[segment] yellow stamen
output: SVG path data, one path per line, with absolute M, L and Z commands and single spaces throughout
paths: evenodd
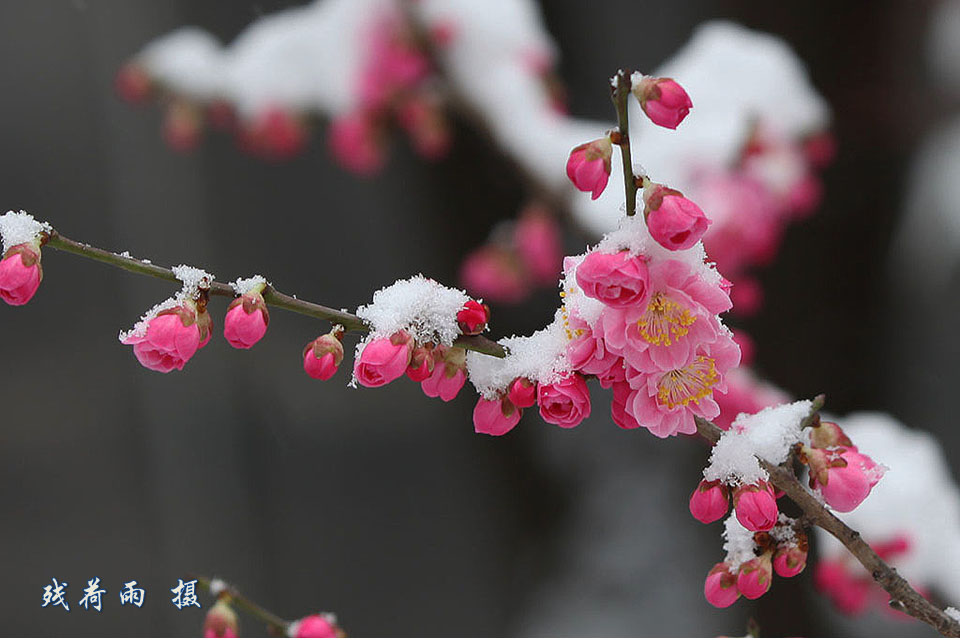
M 697 319 L 690 311 L 666 296 L 661 292 L 656 292 L 652 297 L 644 313 L 637 322 L 638 331 L 641 337 L 652 345 L 663 346 L 671 346 L 673 342 L 688 334 L 689 328 Z
M 658 385 L 657 399 L 671 410 L 678 406 L 684 406 L 708 396 L 712 393 L 712 388 L 720 379 L 715 367 L 714 359 L 706 356 L 698 356 L 692 363 L 681 369 L 669 371 L 663 375 Z

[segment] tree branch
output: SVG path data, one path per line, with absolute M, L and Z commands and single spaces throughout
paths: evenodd
M 70 253 L 139 274 L 179 283 L 172 270 L 145 260 L 122 255 L 67 238 L 53 229 L 45 238 L 45 246 Z M 297 298 L 281 292 L 270 285 L 263 293 L 264 301 L 269 305 L 296 313 L 325 320 L 343 327 L 346 332 L 366 333 L 371 330 L 362 319 L 353 314 Z M 503 347 L 488 338 L 478 336 L 462 336 L 454 342 L 454 346 L 502 358 L 507 354 Z M 230 284 L 211 282 L 208 295 L 233 298 L 237 296 Z
M 611 97 L 616 109 L 618 120 L 618 129 L 611 138 L 613 142 L 620 147 L 623 170 L 624 183 L 626 202 L 626 214 L 633 217 L 636 212 L 636 203 L 637 187 L 636 178 L 633 173 L 632 158 L 629 135 L 628 99 L 631 94 L 632 83 L 631 78 L 631 70 L 620 70 L 611 80 Z
M 891 597 L 891 606 L 931 626 L 944 636 L 960 637 L 960 624 L 917 592 L 912 586 L 880 557 L 862 538 L 859 533 L 848 526 L 823 505 L 819 499 L 815 498 L 797 478 L 788 460 L 786 464 L 776 464 L 760 459 L 760 463 L 769 474 L 771 482 L 788 496 L 802 510 L 804 519 L 811 524 L 818 526 L 834 536 L 852 553 L 873 578 Z M 714 445 L 724 432 L 710 421 L 697 417 L 696 422 L 699 434 Z M 808 426 L 813 423 L 824 399 L 822 395 L 814 399 L 814 410 L 801 426 Z
M 214 595 L 217 600 L 224 597 L 229 598 L 230 604 L 234 605 L 263 623 L 273 630 L 272 634 L 279 636 L 286 636 L 290 623 L 257 604 L 243 595 L 233 587 L 223 583 L 222 587 L 211 587 L 215 583 L 222 583 L 213 579 L 197 575 L 196 579 L 200 587 Z

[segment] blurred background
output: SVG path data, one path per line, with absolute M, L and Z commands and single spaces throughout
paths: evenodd
M 169 589 L 191 574 L 219 575 L 286 619 L 331 610 L 354 636 L 527 635 L 742 636 L 752 615 L 765 635 L 927 634 L 927 629 L 873 613 L 858 621 L 841 617 L 812 588 L 811 574 L 776 583 L 765 597 L 716 611 L 702 597 L 702 577 L 722 556 L 719 525 L 701 526 L 685 507 L 705 463 L 706 447 L 698 438 L 658 439 L 642 431 L 621 431 L 600 411 L 574 431 L 560 431 L 529 413 L 518 429 L 496 440 L 471 430 L 472 391 L 447 404 L 424 397 L 409 380 L 376 390 L 347 390 L 347 369 L 325 384 L 304 376 L 301 348 L 329 326 L 277 310 L 266 338 L 251 351 L 236 351 L 220 340 L 225 300 L 212 303 L 216 337 L 181 373 L 163 375 L 143 369 L 115 336 L 171 292 L 170 286 L 49 250 L 44 253 L 45 282 L 29 307 L 1 307 L 4 421 L 0 437 L 0 540 L 5 546 L 0 602 L 5 636 L 195 636 L 204 611 L 174 609 Z M 271 163 L 239 153 L 229 137 L 210 137 L 190 156 L 173 152 L 161 141 L 158 110 L 124 105 L 112 90 L 115 73 L 144 43 L 181 25 L 197 24 L 227 43 L 255 18 L 299 2 L 76 0 L 0 3 L 0 188 L 4 209 L 26 209 L 70 237 L 162 263 L 200 265 L 225 280 L 261 272 L 286 293 L 353 310 L 383 285 L 418 272 L 454 284 L 461 257 L 482 241 L 491 225 L 522 205 L 522 187 L 484 140 L 459 123 L 448 159 L 427 164 L 401 143 L 394 145 L 387 168 L 372 180 L 347 173 L 316 143 L 290 162 Z M 573 115 L 612 121 L 606 78 L 620 66 L 651 69 L 678 49 L 698 23 L 721 16 L 783 37 L 807 65 L 814 85 L 832 106 L 839 155 L 825 174 L 825 199 L 814 216 L 789 228 L 778 259 L 758 273 L 767 294 L 763 312 L 741 324 L 756 340 L 758 371 L 799 398 L 825 392 L 832 413 L 878 408 L 939 436 L 955 471 L 960 464 L 952 409 L 959 352 L 956 246 L 940 245 L 942 261 L 918 265 L 960 204 L 947 198 L 957 172 L 940 171 L 959 154 L 957 60 L 946 59 L 956 38 L 942 33 L 953 5 L 919 2 L 708 1 L 622 2 L 544 2 L 542 14 L 562 52 L 559 69 Z M 544 291 L 519 307 L 494 307 L 493 334 L 527 333 L 543 326 L 556 305 L 555 292 Z M 39 606 L 52 576 L 69 582 L 70 612 Z M 102 613 L 84 612 L 75 604 L 94 575 L 108 591 Z M 133 578 L 148 591 L 143 609 L 119 606 L 118 591 Z M 570 230 L 564 240 L 567 251 L 580 252 L 586 240 Z M 245 634 L 263 631 L 242 616 Z

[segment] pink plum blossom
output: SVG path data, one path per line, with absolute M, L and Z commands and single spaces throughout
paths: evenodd
M 246 136 L 253 151 L 270 160 L 279 161 L 288 160 L 297 156 L 303 151 L 307 141 L 307 130 L 300 117 L 281 107 L 272 106 L 257 114 L 247 131 Z
M 807 560 L 808 552 L 805 541 L 801 544 L 790 543 L 786 546 L 782 546 L 777 549 L 773 559 L 773 569 L 779 575 L 786 578 L 795 576 L 799 574 L 805 569 Z
M 344 353 L 341 341 L 342 334 L 336 331 L 320 336 L 305 346 L 303 353 L 303 368 L 310 377 L 324 381 L 328 380 L 333 377 L 342 361 Z
M 269 314 L 261 292 L 252 291 L 234 299 L 228 308 L 224 324 L 224 336 L 230 345 L 239 349 L 248 349 L 260 341 L 265 334 L 269 323 Z
M 119 69 L 115 77 L 114 84 L 115 90 L 121 99 L 130 103 L 140 104 L 146 102 L 150 95 L 153 83 L 149 75 L 143 66 L 137 63 L 128 63 Z
M 36 293 L 43 277 L 40 246 L 29 242 L 16 245 L 8 249 L 0 263 L 0 298 L 9 305 L 19 306 L 28 303 Z
M 816 449 L 805 447 L 803 451 L 804 458 L 810 467 L 810 482 L 811 488 L 820 490 L 827 503 L 837 512 L 848 512 L 853 510 L 863 502 L 884 474 L 884 468 L 879 466 L 869 457 L 852 448 L 842 447 L 831 450 Z
M 406 332 L 400 331 L 387 338 L 382 338 L 371 341 L 363 348 L 359 357 L 355 362 L 354 373 L 357 381 L 364 386 L 373 388 L 382 386 L 402 376 L 405 372 L 410 362 L 413 340 Z
M 494 245 L 485 245 L 470 253 L 461 265 L 460 280 L 466 289 L 485 298 L 506 303 L 517 303 L 528 295 L 531 285 L 525 274 L 524 267 L 514 253 L 505 248 Z
M 624 381 L 618 381 L 611 384 L 613 391 L 613 399 L 611 405 L 611 416 L 615 424 L 622 429 L 632 429 L 639 428 L 640 425 L 627 408 L 628 402 L 633 392 L 628 383 Z
M 467 373 L 466 364 L 466 355 L 463 348 L 439 346 L 436 350 L 435 366 L 430 377 L 422 381 L 421 388 L 428 397 L 438 397 L 446 402 L 450 401 L 455 398 L 464 385 Z
M 737 520 L 746 528 L 752 531 L 767 531 L 775 526 L 778 518 L 779 512 L 773 487 L 768 483 L 762 481 L 755 484 L 741 486 L 736 489 L 733 496 L 733 501 Z
M 568 177 L 580 191 L 592 193 L 592 199 L 596 200 L 603 192 L 607 184 L 611 170 L 612 144 L 608 136 L 575 147 L 570 153 L 566 167 Z
M 702 480 L 698 486 L 691 495 L 689 502 L 689 509 L 692 516 L 705 525 L 725 517 L 729 509 L 729 493 L 726 486 L 717 480 L 712 481 Z
M 294 623 L 292 630 L 293 637 L 300 638 L 332 638 L 341 636 L 340 628 L 337 628 L 335 619 L 331 615 L 325 614 L 318 614 L 305 617 Z
M 239 630 L 237 616 L 233 609 L 223 600 L 218 600 L 210 610 L 206 614 L 203 625 L 204 638 L 236 638 Z
M 465 303 L 463 308 L 457 312 L 456 318 L 461 332 L 465 335 L 475 335 L 483 333 L 490 318 L 490 311 L 489 307 L 474 300 L 470 300 Z
M 731 572 L 728 563 L 719 563 L 713 567 L 706 577 L 704 588 L 704 596 L 711 605 L 718 608 L 726 608 L 733 604 L 740 596 L 740 592 L 737 587 L 737 576 Z
M 516 407 L 507 397 L 491 400 L 481 397 L 476 404 L 473 414 L 475 432 L 496 436 L 501 436 L 513 429 L 518 423 L 522 414 L 522 410 Z
M 536 281 L 547 286 L 553 286 L 558 282 L 563 256 L 562 240 L 560 228 L 555 218 L 545 208 L 534 205 L 524 209 L 520 216 L 514 229 L 514 244 L 519 258 Z
M 537 388 L 535 383 L 524 377 L 517 377 L 511 384 L 508 390 L 508 397 L 511 402 L 519 408 L 527 408 L 533 406 L 536 402 Z
M 429 378 L 434 371 L 435 363 L 434 351 L 432 345 L 425 346 L 418 346 L 413 350 L 410 361 L 406 371 L 407 376 L 414 382 L 420 383 Z
M 704 236 L 711 222 L 697 205 L 677 191 L 659 185 L 644 190 L 645 214 L 650 235 L 662 246 L 670 250 L 684 250 L 692 247 Z
M 563 428 L 571 428 L 580 424 L 582 420 L 590 415 L 591 409 L 589 393 L 586 383 L 582 376 L 576 372 L 553 384 L 538 384 L 537 399 L 541 416 L 546 422 L 557 425 Z
M 379 133 L 372 116 L 361 112 L 350 112 L 336 117 L 331 121 L 328 133 L 329 148 L 334 158 L 345 168 L 358 174 L 368 176 L 377 173 L 385 164 L 385 155 Z
M 164 373 L 174 370 L 182 370 L 187 361 L 191 359 L 198 349 L 208 342 L 212 329 L 212 322 L 208 313 L 195 302 L 189 300 L 161 311 L 147 321 L 145 327 L 140 326 L 121 340 L 125 344 L 133 346 L 134 353 L 139 362 L 146 368 Z
M 646 76 L 639 83 L 634 85 L 633 91 L 643 110 L 652 122 L 660 126 L 675 130 L 687 115 L 692 107 L 692 102 L 686 91 L 675 81 L 670 78 L 658 78 Z
M 576 269 L 576 281 L 586 295 L 614 308 L 644 307 L 650 296 L 650 277 L 647 265 L 643 257 L 631 255 L 627 250 L 614 254 L 607 254 L 594 251 L 588 254 Z
M 737 576 L 737 588 L 743 596 L 751 600 L 755 600 L 764 594 L 770 589 L 772 577 L 771 555 L 767 552 L 740 565 Z

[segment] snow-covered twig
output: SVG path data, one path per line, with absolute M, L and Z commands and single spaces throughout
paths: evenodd
M 825 507 L 823 503 L 812 495 L 797 478 L 792 468 L 792 457 L 784 464 L 775 464 L 761 459 L 760 463 L 769 475 L 770 482 L 787 495 L 802 510 L 804 521 L 820 527 L 831 534 L 847 548 L 871 575 L 874 580 L 890 595 L 890 606 L 931 626 L 944 636 L 960 637 L 960 623 L 925 598 L 879 556 L 861 536 Z M 712 444 L 717 443 L 724 431 L 711 421 L 696 417 L 698 433 Z M 813 412 L 801 425 L 808 426 L 813 422 L 824 401 L 823 395 L 814 400 Z

